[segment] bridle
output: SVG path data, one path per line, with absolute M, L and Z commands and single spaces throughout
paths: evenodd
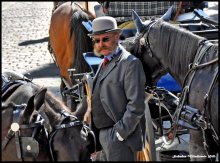
M 149 48 L 150 52 L 150 57 L 153 57 L 152 53 L 153 54 L 151 47 L 150 48 L 149 38 L 148 38 L 150 30 L 153 26 L 154 25 L 158 22 L 158 20 L 154 20 L 150 22 L 145 28 L 143 33 L 139 36 L 138 37 L 138 38 L 140 41 L 138 45 L 138 47 L 136 53 L 136 54 L 140 54 L 138 53 L 139 45 L 143 46 L 143 45 L 147 47 L 148 50 Z M 139 57 L 141 57 L 140 55 Z M 148 39 L 145 39 L 146 38 Z
M 52 146 L 53 139 L 59 129 L 60 130 L 74 127 L 81 126 L 82 126 L 81 135 L 82 133 L 84 137 L 88 137 L 89 133 L 90 134 L 93 136 L 93 140 L 95 144 L 96 144 L 95 140 L 96 142 L 95 136 L 92 130 L 85 124 L 81 121 L 75 116 L 68 113 L 63 110 L 60 114 L 61 114 L 62 118 L 62 121 L 54 127 L 52 131 L 49 136 L 49 142 L 50 154 L 53 162 L 54 160 L 55 162 L 54 152 Z M 64 122 L 69 121 L 66 123 Z
M 43 130 L 44 131 L 43 123 L 43 119 L 40 117 L 39 116 L 35 123 L 27 124 L 19 124 L 21 120 L 23 113 L 26 108 L 27 105 L 25 104 L 20 104 L 22 105 L 17 105 L 14 107 L 13 108 L 13 121 L 9 130 L 7 134 L 2 142 L 2 151 L 4 150 L 11 139 L 15 136 L 15 140 L 17 155 L 18 159 L 21 159 L 23 162 L 23 158 L 27 156 L 32 156 L 34 160 L 36 159 L 39 153 L 39 145 L 37 140 L 35 138 L 38 131 L 39 133 L 39 130 Z M 32 136 L 24 137 L 26 136 L 21 135 L 21 131 L 27 130 L 33 128 Z
M 160 21 L 157 19 L 152 20 L 146 27 L 145 25 L 143 32 L 137 36 L 137 40 L 139 40 L 139 42 L 135 52 L 134 52 L 139 59 L 140 57 L 140 60 L 144 60 L 143 57 L 145 56 L 141 55 L 137 55 L 137 54 L 141 54 L 143 53 L 139 53 L 140 48 L 141 50 L 140 46 L 144 46 L 147 51 L 147 56 L 148 54 L 150 58 L 154 60 L 156 60 L 156 61 L 157 65 L 158 70 L 159 68 L 159 73 L 154 73 L 152 72 L 151 78 L 156 79 L 154 80 L 158 79 L 158 76 L 165 73 L 163 73 L 166 68 L 163 68 L 163 67 L 159 61 L 157 61 L 158 60 L 153 53 L 149 40 L 149 37 L 150 31 L 154 25 L 158 23 Z
M 49 143 L 50 157 L 54 162 L 55 160 L 54 154 L 52 146 L 53 139 L 58 130 L 60 130 L 74 127 L 78 126 L 82 126 L 82 131 L 80 132 L 84 135 L 82 136 L 87 138 L 90 133 L 93 137 L 93 140 L 96 145 L 96 141 L 95 136 L 92 130 L 75 116 L 68 113 L 64 111 L 60 113 L 62 116 L 62 120 L 59 124 L 55 126 L 53 130 L 49 135 L 44 126 L 44 119 L 39 112 L 38 116 L 40 116 L 36 122 L 29 124 L 19 124 L 20 119 L 21 120 L 23 112 L 26 108 L 27 104 L 24 104 L 20 105 L 15 105 L 17 106 L 13 108 L 13 121 L 11 125 L 11 128 L 9 129 L 7 134 L 2 142 L 2 151 L 4 150 L 11 139 L 15 136 L 15 140 L 17 153 L 17 157 L 23 161 L 24 156 L 25 157 L 23 153 L 25 153 L 23 150 L 21 143 L 21 135 L 20 134 L 21 130 L 25 130 L 28 129 L 33 128 L 33 132 L 31 137 L 24 137 L 22 140 L 23 141 L 32 139 L 32 144 L 27 144 L 26 148 L 27 150 L 26 152 L 32 153 L 32 156 L 36 159 L 39 153 L 39 145 L 37 141 L 35 140 L 35 136 L 39 130 L 40 127 L 45 132 L 47 136 L 47 139 Z M 69 121 L 66 123 L 64 122 Z
M 58 130 L 70 128 L 71 127 L 82 126 L 83 124 L 82 122 L 78 120 L 78 118 L 74 116 L 69 114 L 66 112 L 62 112 L 60 113 L 63 119 L 62 118 L 62 122 L 61 120 L 60 123 L 55 126 L 49 136 L 49 142 L 50 154 L 53 162 L 54 160 L 55 162 L 54 152 L 52 146 L 53 139 Z M 63 123 L 66 121 L 71 121 L 67 123 Z
M 48 132 L 45 126 L 45 121 L 49 120 L 44 112 L 39 112 L 37 115 L 36 121 L 34 123 L 28 124 L 19 124 L 19 123 L 22 119 L 22 117 L 23 113 L 26 108 L 27 104 L 23 104 L 21 105 L 16 105 L 16 107 L 13 107 L 13 121 L 11 125 L 11 128 L 9 129 L 7 134 L 2 142 L 2 151 L 4 150 L 11 139 L 15 136 L 15 140 L 17 153 L 17 157 L 23 161 L 23 159 L 27 154 L 29 158 L 31 154 L 35 160 L 36 159 L 39 153 L 39 143 L 35 139 L 35 135 L 39 132 L 39 128 L 44 132 L 47 137 L 47 140 L 49 144 L 50 158 L 52 161 L 56 161 L 55 160 L 54 154 L 52 146 L 53 139 L 58 130 L 60 130 L 78 126 L 82 126 L 81 134 L 86 138 L 89 134 L 92 135 L 93 141 L 96 147 L 96 141 L 95 136 L 92 130 L 75 116 L 68 113 L 64 111 L 60 112 L 62 120 L 55 126 L 50 134 L 48 134 Z M 16 80 L 14 81 L 8 81 L 3 85 L 2 86 L 2 90 L 7 93 L 7 91 L 10 86 L 18 83 L 20 85 L 19 86 L 31 81 Z M 33 132 L 31 137 L 26 137 L 22 138 L 20 135 L 21 130 L 31 129 L 29 128 L 33 128 Z M 26 146 L 26 152 L 22 146 L 22 143 L 27 141 L 25 140 L 27 140 L 32 143 L 30 144 L 24 143 L 28 146 Z

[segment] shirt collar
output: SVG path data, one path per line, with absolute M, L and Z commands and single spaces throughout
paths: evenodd
M 107 57 L 110 62 L 114 57 L 116 57 L 118 55 L 121 50 L 120 46 L 118 46 L 114 53 L 107 55 L 109 56 L 104 56 Z

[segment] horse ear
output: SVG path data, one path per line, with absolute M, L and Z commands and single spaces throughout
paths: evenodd
M 159 18 L 167 22 L 170 20 L 173 12 L 173 5 L 172 5 L 163 16 L 162 16 Z
M 136 12 L 132 9 L 132 18 L 135 25 L 138 33 L 141 33 L 143 31 L 144 27 L 144 25 L 142 21 Z
M 44 102 L 45 96 L 47 89 L 45 88 L 43 89 L 36 94 L 34 98 L 34 102 L 35 110 L 39 110 L 39 109 Z
M 27 103 L 26 108 L 25 107 L 22 117 L 23 117 L 22 121 L 23 119 L 23 123 L 28 123 L 31 115 L 32 115 L 32 114 L 34 110 L 33 99 L 34 101 L 34 96 L 31 96 Z M 19 106 L 22 107 L 22 106 L 23 105 Z

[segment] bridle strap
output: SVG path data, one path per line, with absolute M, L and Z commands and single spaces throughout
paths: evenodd
M 16 105 L 16 107 L 12 109 L 14 110 L 13 113 L 13 122 L 18 123 L 19 123 L 19 119 L 18 119 L 22 111 L 26 105 L 24 104 L 20 105 Z M 15 132 L 10 128 L 7 134 L 2 142 L 2 151 L 4 150 L 8 143 L 15 134 Z
M 14 133 L 10 128 L 7 134 L 2 142 L 2 152 L 4 150 L 8 143 L 14 135 Z
M 55 161 L 54 154 L 52 147 L 52 142 L 54 137 L 58 130 L 64 129 L 77 126 L 83 125 L 83 122 L 79 121 L 77 117 L 73 115 L 71 115 L 68 113 L 64 111 L 63 110 L 60 114 L 62 115 L 60 116 L 64 116 L 63 120 L 59 123 L 61 124 L 56 125 L 50 135 L 49 142 L 49 148 L 52 160 L 53 161 Z M 73 119 L 74 120 L 66 124 L 63 124 L 63 123 L 68 117 L 71 120 L 72 117 Z
M 26 106 L 26 104 L 22 104 L 20 105 L 16 105 L 13 112 L 13 121 L 11 127 L 8 132 L 3 141 L 2 142 L 2 152 L 5 149 L 8 143 L 12 138 L 14 136 L 15 136 L 15 140 L 16 146 L 17 155 L 18 159 L 22 159 L 23 162 L 22 154 L 20 138 L 20 131 L 24 129 L 34 128 L 34 132 L 32 133 L 32 137 L 34 137 L 36 133 L 38 127 L 42 125 L 42 123 L 41 121 L 30 124 L 19 124 L 21 118 L 24 110 L 25 110 Z M 13 123 L 17 123 L 19 125 L 19 129 L 17 131 L 13 131 Z
M 196 56 L 192 65 L 192 67 L 187 73 L 185 76 L 183 84 L 183 90 L 181 94 L 180 103 L 178 105 L 176 110 L 174 114 L 174 118 L 177 118 L 176 120 L 176 124 L 177 123 L 182 109 L 185 102 L 190 89 L 190 86 L 196 72 L 195 70 L 199 67 L 197 66 L 201 67 L 199 68 L 206 66 L 211 64 L 210 63 L 214 63 L 217 61 L 213 62 L 210 62 L 209 64 L 205 64 L 199 66 L 200 65 L 199 64 L 206 53 L 207 49 L 209 49 L 210 48 L 212 44 L 208 42 L 202 42 L 200 45 L 199 49 L 197 51 Z M 192 74 L 189 79 L 187 84 L 186 85 L 186 80 L 191 72 L 192 72 Z M 176 117 L 175 116 L 176 114 Z
M 83 125 L 83 122 L 81 121 L 77 121 L 79 120 L 71 122 L 70 122 L 66 124 L 56 125 L 54 129 L 56 130 L 63 129 L 64 129 L 77 126 L 82 125 Z
M 17 157 L 23 161 L 22 155 L 21 152 L 21 143 L 19 138 L 20 134 L 20 127 L 19 130 L 13 132 L 15 132 L 15 141 L 16 145 Z M 25 104 L 25 106 L 17 108 L 14 112 L 13 110 L 13 116 L 14 114 L 13 119 L 13 123 L 11 124 L 15 123 L 19 124 L 20 120 L 21 116 L 22 118 L 23 111 L 24 109 L 23 108 L 27 106 Z
M 150 22 L 146 28 L 143 33 L 139 38 L 140 38 L 139 41 L 143 41 L 143 38 L 146 45 L 148 49 L 149 47 L 150 53 L 151 51 L 150 57 L 152 57 L 153 53 L 151 48 L 150 45 L 149 40 L 149 36 L 150 30 L 153 26 L 154 25 L 158 22 L 158 20 L 154 20 Z M 139 42 L 138 45 L 141 44 L 139 45 L 143 45 L 143 42 Z M 138 46 L 136 54 L 137 53 L 138 55 L 138 50 L 139 48 Z M 145 33 L 147 35 L 145 38 Z M 145 39 L 146 38 L 148 39 Z
M 210 96 L 214 88 L 214 84 L 217 82 L 218 76 L 218 69 L 217 67 L 214 75 L 214 77 L 208 90 L 204 97 L 204 109 L 202 113 L 204 116 L 204 118 L 207 113 L 208 115 L 207 106 L 208 102 L 210 102 Z M 207 120 L 208 125 L 205 126 L 208 128 L 205 128 L 202 130 L 211 129 L 212 134 L 213 138 L 217 145 L 219 145 L 219 138 L 213 126 L 210 121 L 210 117 L 208 117 Z M 204 139 L 204 145 L 207 150 L 207 144 L 205 140 L 207 139 Z
M 147 38 L 146 36 L 147 40 L 146 39 L 147 43 L 146 41 L 148 47 L 150 50 L 152 56 L 151 57 L 153 56 L 153 52 L 150 46 L 149 37 L 150 30 L 153 26 L 154 25 L 159 21 L 156 20 L 152 21 L 149 25 L 147 33 Z

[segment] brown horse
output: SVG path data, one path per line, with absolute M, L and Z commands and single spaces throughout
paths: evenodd
M 93 50 L 92 43 L 91 39 L 87 36 L 88 32 L 87 29 L 83 26 L 82 21 L 87 22 L 95 18 L 94 6 L 98 4 L 98 2 L 65 2 L 56 8 L 53 13 L 51 18 L 51 22 L 49 30 L 49 34 L 50 50 L 53 54 L 52 57 L 54 57 L 55 62 L 60 71 L 61 81 L 60 90 L 62 93 L 65 87 L 69 88 L 77 83 L 74 79 L 68 75 L 68 69 L 75 69 L 74 73 L 77 74 L 81 73 L 90 72 L 91 70 L 89 66 L 86 62 L 83 57 L 83 52 L 88 52 Z M 67 101 L 66 97 L 63 93 L 62 96 L 65 103 Z M 75 108 L 72 105 L 71 108 Z M 81 79 L 81 76 L 78 77 Z
M 82 8 L 87 11 L 94 17 L 96 17 L 95 11 L 94 8 L 96 5 L 99 5 L 99 3 L 94 1 L 90 2 L 91 1 L 82 2 L 84 1 L 78 1 L 80 2 L 76 2 L 80 5 L 81 5 Z M 54 6 L 53 11 L 54 11 L 61 5 L 66 2 L 68 1 L 54 1 Z

